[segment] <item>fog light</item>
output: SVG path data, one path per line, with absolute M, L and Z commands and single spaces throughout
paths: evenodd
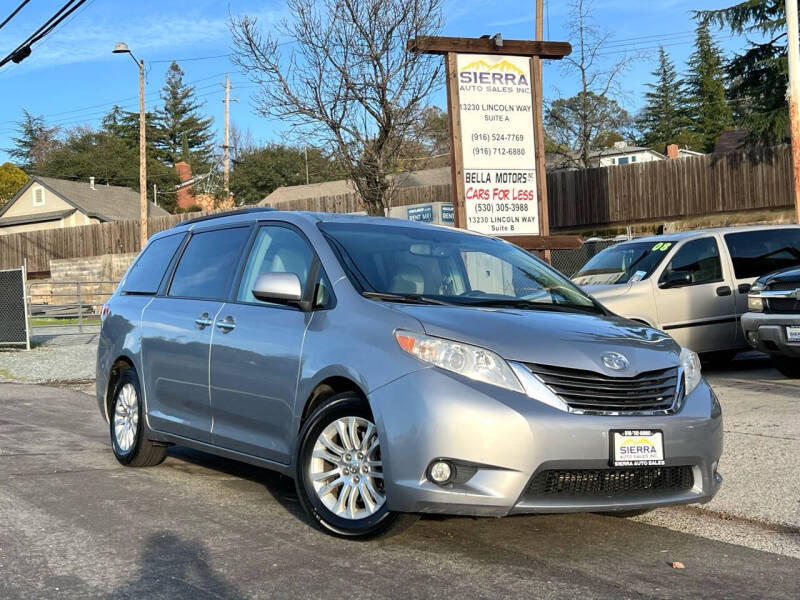
M 445 461 L 434 461 L 430 466 L 428 470 L 428 475 L 430 480 L 439 485 L 442 485 L 447 483 L 452 479 L 453 469 L 449 463 Z
M 747 334 L 747 339 L 750 344 L 754 346 L 757 344 L 756 331 L 748 331 Z

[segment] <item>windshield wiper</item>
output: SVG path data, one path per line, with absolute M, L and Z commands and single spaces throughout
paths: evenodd
M 441 305 L 452 306 L 452 303 L 416 294 L 399 294 L 379 292 L 364 291 L 360 294 L 367 298 L 385 301 L 393 301 L 417 304 Z
M 594 305 L 590 305 L 585 306 L 573 304 L 561 304 L 540 302 L 521 300 L 484 299 L 463 304 L 467 306 L 492 307 L 515 308 L 524 310 L 528 309 L 533 310 L 541 310 L 559 312 L 586 312 L 596 314 L 600 312 Z

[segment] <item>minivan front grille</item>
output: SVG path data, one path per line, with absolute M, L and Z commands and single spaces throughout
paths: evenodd
M 630 468 L 624 469 L 598 469 L 590 470 L 578 469 L 541 471 L 531 480 L 525 494 L 529 498 L 537 498 L 557 496 L 583 497 L 668 492 L 679 492 L 691 489 L 695 483 L 692 466 L 674 466 L 668 467 Z
M 614 377 L 591 371 L 533 364 L 527 364 L 528 368 L 538 377 L 573 410 L 584 412 L 600 412 L 623 413 L 673 411 L 680 396 L 679 388 L 680 373 L 677 367 L 645 372 L 633 377 Z

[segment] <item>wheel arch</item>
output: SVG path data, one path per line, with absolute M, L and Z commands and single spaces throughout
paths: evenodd
M 105 398 L 104 403 L 106 420 L 109 421 L 112 407 L 111 406 L 113 399 L 113 393 L 120 378 L 125 372 L 131 369 L 137 370 L 135 364 L 131 357 L 123 354 L 114 359 L 111 365 L 105 392 Z
M 308 418 L 317 408 L 331 398 L 337 395 L 348 392 L 352 392 L 360 396 L 369 407 L 369 401 L 367 395 L 359 384 L 352 379 L 341 375 L 335 375 L 328 377 L 317 383 L 311 392 L 305 399 L 298 423 L 297 430 L 301 429 Z

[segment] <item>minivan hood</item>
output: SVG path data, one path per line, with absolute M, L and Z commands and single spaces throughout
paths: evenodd
M 566 313 L 537 310 L 497 309 L 492 308 L 408 305 L 393 304 L 392 307 L 418 319 L 427 334 L 472 344 L 492 350 L 508 360 L 588 370 L 619 376 L 632 376 L 639 373 L 678 365 L 680 348 L 668 335 L 644 325 L 618 317 L 578 313 Z M 610 351 L 619 352 L 628 359 L 630 366 L 625 373 L 611 371 L 602 364 L 602 355 Z

